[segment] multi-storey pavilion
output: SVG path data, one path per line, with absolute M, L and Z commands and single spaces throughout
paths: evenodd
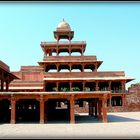
M 69 24 L 63 20 L 58 26 L 54 32 L 54 36 L 57 42 L 41 42 L 41 47 L 44 53 L 44 57 L 42 61 L 38 62 L 39 66 L 22 67 L 22 71 L 13 73 L 21 79 L 19 80 L 15 80 L 11 83 L 9 88 L 11 92 L 8 92 L 2 95 L 7 95 L 11 102 L 11 123 L 14 123 L 21 118 L 26 115 L 33 115 L 42 123 L 47 122 L 50 118 L 57 117 L 66 114 L 71 123 L 75 123 L 75 104 L 82 106 L 84 101 L 88 102 L 89 108 L 89 115 L 93 115 L 98 117 L 98 119 L 104 122 L 108 122 L 107 115 L 107 106 L 125 105 L 125 84 L 134 79 L 126 77 L 124 71 L 106 72 L 101 72 L 97 71 L 98 67 L 102 64 L 102 61 L 97 60 L 97 56 L 85 56 L 84 54 L 86 47 L 86 41 L 80 41 L 76 42 L 72 41 L 74 34 Z M 77 56 L 73 55 L 75 52 L 81 54 Z M 60 41 L 65 38 L 68 41 Z M 61 55 L 66 52 L 69 55 Z M 28 110 L 32 110 L 32 112 Z

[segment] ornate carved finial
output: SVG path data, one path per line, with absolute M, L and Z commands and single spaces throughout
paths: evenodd
M 63 21 L 66 21 L 64 19 L 63 17 Z

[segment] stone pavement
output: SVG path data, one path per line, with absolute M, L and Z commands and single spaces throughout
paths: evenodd
M 81 114 L 81 116 L 77 116 L 76 119 L 76 124 L 70 124 L 66 122 L 56 122 L 43 124 L 35 123 L 29 123 L 8 124 L 0 124 L 0 138 L 6 139 L 7 138 L 14 138 L 12 139 L 25 138 L 33 139 L 40 138 L 48 138 L 52 139 L 56 138 L 58 139 L 71 138 L 71 139 L 78 138 L 82 139 L 83 138 L 89 139 L 92 138 L 92 139 L 97 138 L 125 138 L 136 138 L 134 139 L 140 138 L 140 112 L 126 112 L 120 113 L 122 112 L 118 113 L 108 113 L 108 118 L 109 122 L 107 123 L 103 123 L 98 121 L 92 117 L 86 116 L 86 114 Z

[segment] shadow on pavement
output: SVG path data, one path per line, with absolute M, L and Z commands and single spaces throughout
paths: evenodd
M 136 122 L 140 121 L 140 120 L 130 118 L 126 117 L 119 116 L 115 115 L 108 115 L 108 122 Z
M 102 121 L 99 121 L 97 117 L 93 116 L 83 115 L 75 115 L 75 121 L 76 125 L 78 123 L 99 123 Z
M 85 115 L 76 115 L 75 118 L 75 122 L 78 123 L 102 123 L 102 121 L 99 121 L 97 117 Z M 108 115 L 108 123 L 113 122 L 140 122 L 140 120 L 130 118 L 126 117 L 119 116 L 115 115 Z
M 100 120 L 99 122 L 98 117 L 92 116 L 90 116 L 86 114 L 87 115 L 83 114 L 82 115 L 80 114 L 75 114 L 75 124 L 84 123 L 102 123 L 102 120 Z M 118 116 L 114 114 L 115 115 L 108 114 L 108 123 L 117 122 L 140 122 L 140 120 L 136 119 L 133 119 L 128 117 Z M 51 120 L 44 123 L 45 124 L 70 124 L 70 120 L 68 119 L 56 119 L 58 118 Z M 39 121 L 17 121 L 16 124 L 39 124 Z M 0 122 L 0 125 L 4 124 L 8 124 L 8 121 L 7 123 L 3 122 Z

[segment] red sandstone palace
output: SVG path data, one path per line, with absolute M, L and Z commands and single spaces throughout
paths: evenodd
M 22 66 L 20 71 L 16 72 L 10 72 L 9 67 L 4 63 L 0 60 L 0 78 L 1 82 L 0 89 L 0 121 L 5 122 L 17 123 L 18 122 L 30 120 L 31 121 L 37 121 L 41 123 L 47 123 L 49 120 L 58 118 L 63 119 L 67 119 L 71 123 L 75 123 L 75 106 L 82 107 L 87 103 L 89 110 L 88 109 L 89 115 L 94 116 L 103 122 L 108 122 L 107 111 L 108 113 L 108 107 L 121 106 L 121 107 L 125 106 L 125 100 L 126 92 L 125 87 L 126 83 L 134 79 L 132 78 L 126 77 L 124 71 L 98 71 L 99 66 L 102 64 L 102 61 L 97 60 L 97 56 L 85 56 L 84 53 L 86 49 L 86 41 L 72 41 L 74 35 L 74 31 L 72 31 L 70 25 L 64 20 L 59 23 L 54 34 L 56 42 L 41 42 L 41 47 L 44 53 L 43 60 L 38 62 L 39 66 Z M 80 55 L 75 56 L 75 54 L 79 53 Z M 63 38 L 67 41 L 62 41 Z

